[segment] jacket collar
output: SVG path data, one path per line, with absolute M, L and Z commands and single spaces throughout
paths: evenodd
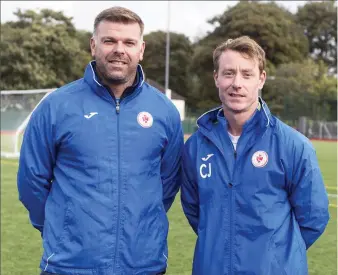
M 87 66 L 85 70 L 84 77 L 84 79 L 89 85 L 92 89 L 94 91 L 101 96 L 105 98 L 110 99 L 111 97 L 109 93 L 109 89 L 104 85 L 103 85 L 98 76 L 96 72 L 96 61 L 91 61 Z M 144 79 L 145 79 L 142 67 L 139 63 L 137 69 L 136 76 L 136 80 L 132 86 L 127 88 L 123 95 L 123 97 L 130 94 L 134 93 L 142 87 L 144 83 Z
M 257 125 L 262 129 L 275 125 L 273 120 L 269 109 L 265 102 L 259 96 L 259 108 L 255 112 L 251 118 L 244 124 L 243 131 L 247 131 L 251 129 Z M 197 120 L 197 126 L 202 129 L 204 128 L 208 131 L 212 130 L 214 124 L 218 123 L 219 121 L 223 119 L 227 128 L 228 123 L 224 116 L 222 110 L 222 106 L 218 107 L 213 109 L 207 112 L 200 116 Z

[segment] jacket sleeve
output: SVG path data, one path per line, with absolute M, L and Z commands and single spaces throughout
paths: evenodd
M 28 210 L 30 219 L 32 225 L 41 232 L 43 231 L 44 219 L 45 214 L 44 210 L 46 201 L 49 193 L 53 176 L 53 166 L 55 162 L 55 149 L 53 141 L 53 133 L 51 117 L 51 112 L 49 104 L 46 99 L 41 102 L 33 113 L 26 128 L 23 139 L 20 155 L 18 172 L 17 177 L 17 184 L 19 195 L 19 199 Z
M 196 234 L 197 232 L 199 221 L 199 198 L 197 180 L 196 178 L 197 174 L 196 169 L 194 169 L 194 164 L 193 157 L 189 155 L 190 140 L 189 139 L 184 148 L 182 162 L 182 168 L 180 180 L 181 182 L 181 202 L 184 213 L 189 223 Z M 196 156 L 196 151 L 192 153 Z
M 309 142 L 305 142 L 301 145 L 297 146 L 294 150 L 293 159 L 294 159 L 292 171 L 293 170 L 291 184 L 290 201 L 297 220 L 300 227 L 301 234 L 305 243 L 307 249 L 319 238 L 324 231 L 329 220 L 329 205 L 328 196 L 324 184 L 314 148 L 312 146 Z
M 162 155 L 161 170 L 161 175 L 163 187 L 163 202 L 166 212 L 168 212 L 172 204 L 179 189 L 179 180 L 178 180 L 181 162 L 182 153 L 184 142 L 182 126 L 180 116 L 178 111 L 175 106 L 172 107 L 175 108 L 172 116 L 170 117 L 172 126 L 169 135 L 168 141 Z

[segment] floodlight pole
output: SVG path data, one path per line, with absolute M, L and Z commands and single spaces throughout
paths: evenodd
M 170 1 L 166 1 L 168 2 L 167 19 L 167 28 L 166 45 L 166 52 L 165 69 L 165 93 L 167 93 L 167 91 L 169 88 L 169 65 L 170 47 L 170 29 L 169 31 L 170 23 Z

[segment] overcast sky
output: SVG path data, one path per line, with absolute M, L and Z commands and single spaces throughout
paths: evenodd
M 131 9 L 141 17 L 145 24 L 145 34 L 153 31 L 160 30 L 167 31 L 168 5 L 168 1 L 1 1 L 1 22 L 17 19 L 13 14 L 19 7 L 23 10 L 32 9 L 37 11 L 43 8 L 47 8 L 59 11 L 63 11 L 66 16 L 73 17 L 73 23 L 77 29 L 92 31 L 94 18 L 101 11 L 106 8 L 113 6 L 122 6 Z M 227 7 L 235 5 L 238 1 L 170 1 L 170 30 L 176 32 L 184 34 L 193 40 L 198 37 L 205 35 L 208 31 L 212 31 L 212 27 L 206 21 L 216 15 L 223 13 Z M 304 5 L 307 1 L 275 1 L 280 5 L 285 7 L 295 14 L 297 7 Z

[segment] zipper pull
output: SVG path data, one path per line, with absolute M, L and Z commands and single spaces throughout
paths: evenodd
M 116 103 L 116 113 L 119 114 L 120 110 L 120 104 L 118 100 Z
M 234 151 L 234 157 L 236 160 L 237 156 L 237 151 Z

